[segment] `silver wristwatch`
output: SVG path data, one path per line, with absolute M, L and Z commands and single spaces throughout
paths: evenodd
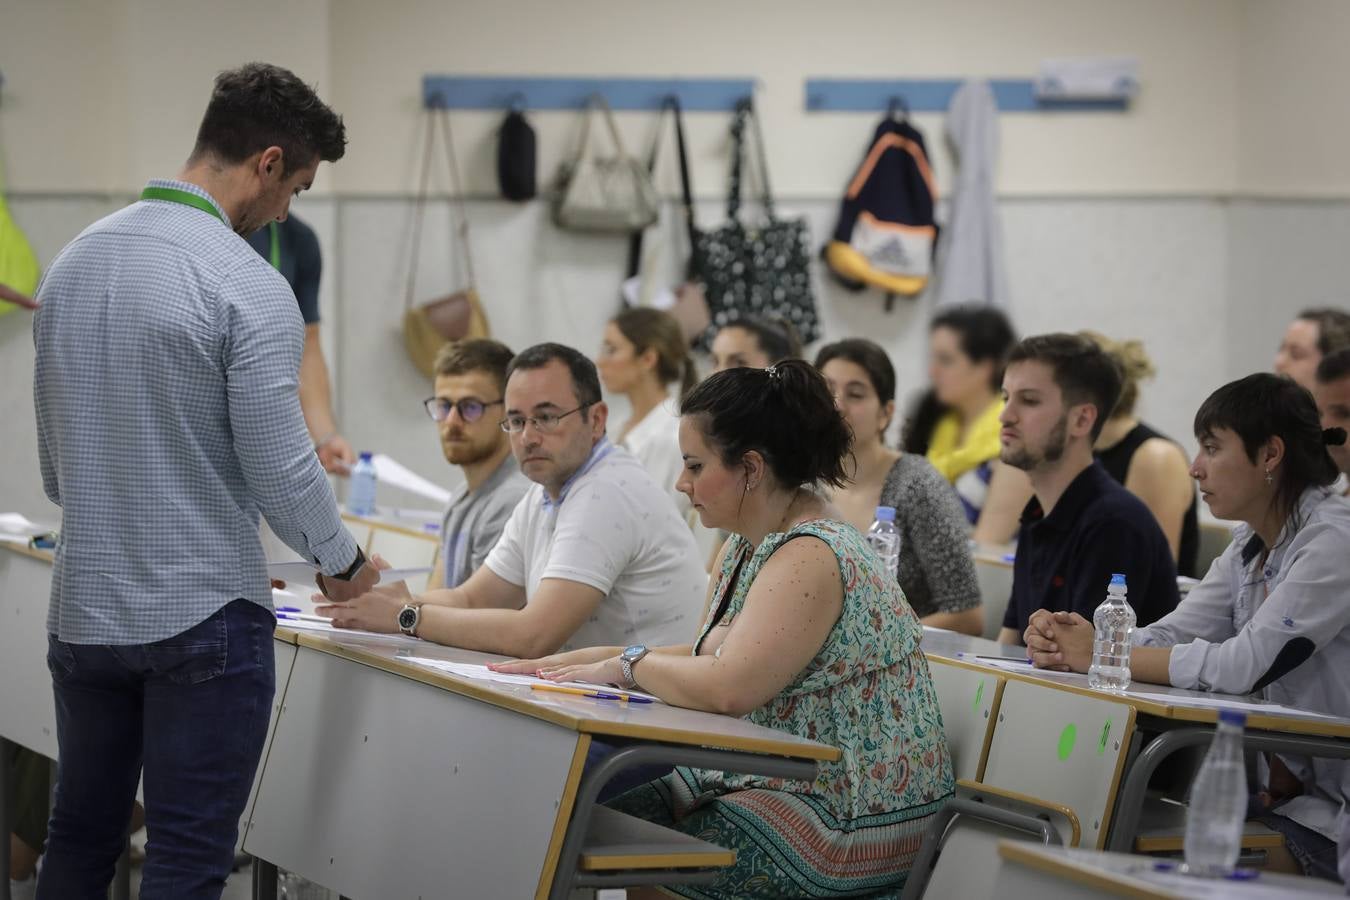
M 625 681 L 624 687 L 631 688 L 636 687 L 637 684 L 632 672 L 632 667 L 650 652 L 648 647 L 639 644 L 626 647 L 620 657 L 622 673 Z
M 416 632 L 420 619 L 420 604 L 407 604 L 401 608 L 397 618 L 397 623 L 400 631 L 406 635 L 416 637 Z

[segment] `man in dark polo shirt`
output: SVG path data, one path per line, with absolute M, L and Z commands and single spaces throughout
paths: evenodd
M 322 258 L 318 238 L 313 229 L 293 214 L 283 222 L 271 222 L 246 237 L 247 242 L 286 279 L 295 295 L 305 326 L 305 340 L 299 377 L 299 395 L 305 421 L 321 463 L 327 472 L 344 475 L 356 461 L 356 453 L 338 429 L 331 402 L 331 382 L 320 339 L 319 289 L 322 270 Z
M 1126 575 L 1130 603 L 1141 626 L 1161 618 L 1178 604 L 1175 565 L 1166 539 L 1149 509 L 1094 461 L 1092 446 L 1119 398 L 1123 377 L 1115 362 L 1090 341 L 1073 334 L 1050 334 L 1026 338 L 1012 349 L 1002 384 L 1006 407 L 1001 415 L 1001 461 L 1028 473 L 1035 494 L 1022 515 L 1012 589 L 999 642 L 1019 645 L 1031 614 L 1038 609 L 1078 612 L 1089 620 L 1104 598 L 1112 574 Z

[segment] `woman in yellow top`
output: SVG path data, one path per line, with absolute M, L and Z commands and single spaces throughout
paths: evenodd
M 1005 315 L 990 306 L 964 306 L 949 309 L 934 318 L 930 328 L 930 389 L 919 399 L 904 429 L 903 442 L 905 451 L 924 455 L 955 488 L 977 543 L 1006 544 L 1015 533 L 1020 515 L 1032 492 L 1025 474 L 1000 463 L 999 416 L 1002 410 L 1001 387 L 1004 357 L 1017 338 Z

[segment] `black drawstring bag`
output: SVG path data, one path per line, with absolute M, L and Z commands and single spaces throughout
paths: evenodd
M 536 196 L 536 134 L 520 109 L 513 108 L 505 118 L 499 131 L 498 156 L 498 175 L 500 191 L 505 200 L 526 201 Z

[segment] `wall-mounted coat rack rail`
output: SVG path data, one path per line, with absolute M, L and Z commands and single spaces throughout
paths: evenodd
M 753 95 L 756 82 L 753 78 L 731 79 L 550 78 L 544 77 L 524 78 L 426 75 L 423 79 L 423 106 L 459 109 L 502 110 L 513 107 L 534 110 L 581 109 L 592 95 L 600 94 L 614 110 L 660 110 L 666 98 L 676 95 L 685 111 L 731 111 L 742 100 Z
M 884 112 L 896 106 L 914 112 L 946 112 L 954 94 L 964 81 L 952 79 L 865 80 L 825 78 L 811 78 L 806 81 L 804 107 L 809 112 Z M 1029 79 L 989 79 L 1000 112 L 1093 111 L 1126 111 L 1130 101 L 1125 97 L 1100 99 L 1050 99 L 1037 96 L 1035 80 Z

